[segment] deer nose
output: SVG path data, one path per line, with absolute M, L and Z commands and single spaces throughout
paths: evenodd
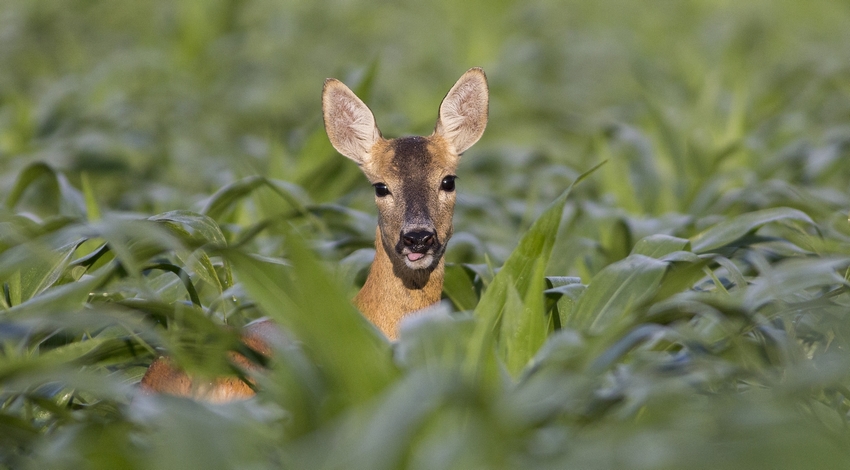
M 402 235 L 404 245 L 408 247 L 415 248 L 429 247 L 433 245 L 435 240 L 434 233 L 426 230 L 420 230 L 408 232 Z

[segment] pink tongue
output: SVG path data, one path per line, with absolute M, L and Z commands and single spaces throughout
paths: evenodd
M 408 260 L 413 261 L 415 261 L 420 259 L 424 257 L 425 255 L 421 253 L 408 253 L 407 256 Z

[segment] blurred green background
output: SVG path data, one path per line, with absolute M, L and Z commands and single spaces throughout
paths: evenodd
M 110 0 L 2 0 L 0 9 L 0 304 L 0 468 L 398 468 L 767 469 L 850 468 L 850 292 L 850 3 L 841 0 L 515 1 Z M 385 137 L 431 133 L 442 96 L 465 70 L 483 66 L 491 85 L 490 120 L 484 136 L 462 159 L 443 311 L 410 324 L 395 345 L 384 342 L 346 303 L 367 274 L 376 220 L 372 189 L 354 164 L 332 150 L 321 124 L 321 87 L 326 76 L 342 79 L 370 106 Z M 163 351 L 201 377 L 227 372 L 226 352 L 238 347 L 234 333 L 220 325 L 240 326 L 261 315 L 272 315 L 292 333 L 294 343 L 276 346 L 276 358 L 256 400 L 223 406 L 139 394 L 135 386 L 152 360 Z M 559 198 L 578 177 L 604 160 L 608 162 Z
M 722 171 L 732 172 L 725 189 L 747 185 L 743 170 L 799 145 L 820 147 L 847 125 L 848 5 L 844 2 L 746 1 L 571 2 L 553 1 L 388 2 L 384 3 L 216 0 L 203 2 L 117 1 L 42 2 L 11 0 L 3 2 L 0 50 L 0 162 L 5 188 L 23 166 L 39 159 L 67 172 L 73 181 L 86 171 L 103 203 L 113 209 L 155 212 L 188 207 L 235 178 L 256 173 L 299 183 L 318 201 L 326 202 L 360 187 L 365 202 L 369 191 L 352 166 L 340 161 L 314 132 L 320 122 L 320 92 L 323 79 L 332 76 L 361 87 L 386 136 L 431 132 L 440 98 L 459 75 L 471 66 L 485 67 L 492 89 L 491 119 L 485 139 L 470 152 L 461 169 L 470 197 L 550 200 L 579 172 L 622 150 L 601 148 L 618 126 L 637 127 L 644 133 L 643 140 L 628 132 L 618 133 L 621 144 L 653 155 L 630 163 L 650 167 L 659 183 L 633 200 L 617 200 L 631 213 L 689 210 L 698 184 Z M 724 152 L 731 153 L 716 165 L 693 171 L 694 160 Z M 314 175 L 326 160 L 332 160 L 335 179 Z

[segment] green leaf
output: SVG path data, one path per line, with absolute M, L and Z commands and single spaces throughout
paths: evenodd
M 452 370 L 456 371 L 463 362 L 466 352 L 466 345 L 473 330 L 474 325 L 473 316 L 465 314 L 450 314 L 448 305 L 442 304 L 429 309 L 427 313 L 406 318 L 400 325 L 399 334 L 399 339 L 394 348 L 395 359 L 404 370 L 411 371 L 419 368 Z
M 595 275 L 580 298 L 571 317 L 567 319 L 567 326 L 594 334 L 598 334 L 628 315 L 636 308 L 641 306 L 653 297 L 668 267 L 668 263 L 641 255 L 631 255 L 625 259 L 609 265 Z
M 779 221 L 798 221 L 813 225 L 814 223 L 808 215 L 798 210 L 785 207 L 779 207 L 742 214 L 713 226 L 691 238 L 692 250 L 696 253 L 705 253 L 729 244 L 766 224 Z
M 75 241 L 56 248 L 52 248 L 49 240 L 40 239 L 32 243 L 17 246 L 3 253 L 0 257 L 0 276 L 7 278 L 10 282 L 10 288 L 15 293 L 13 301 L 22 302 L 30 299 L 38 295 L 51 286 L 64 274 L 74 253 L 82 240 Z
M 153 270 L 161 270 L 173 273 L 180 279 L 186 289 L 187 292 L 192 303 L 198 307 L 202 307 L 197 292 L 188 275 L 183 269 L 176 265 L 171 263 L 158 263 L 156 264 L 144 266 L 144 271 Z
M 335 402 L 329 405 L 334 408 L 364 401 L 385 387 L 396 373 L 391 357 L 390 345 L 376 329 L 358 312 L 324 270 L 297 235 L 291 234 L 286 238 L 293 268 L 288 269 L 262 262 L 237 250 L 225 250 L 224 255 L 233 263 L 235 274 L 250 296 L 266 314 L 292 333 L 304 344 L 305 349 L 324 370 L 334 392 Z
M 188 211 L 172 211 L 149 218 L 149 220 L 161 223 L 190 247 L 202 247 L 206 245 L 223 246 L 227 244 L 226 239 L 218 224 L 209 216 Z M 177 257 L 199 277 L 217 290 L 219 294 L 232 284 L 229 264 L 225 262 L 224 269 L 225 285 L 222 284 L 208 254 L 199 249 L 188 255 L 184 250 L 177 250 Z
M 207 200 L 201 212 L 212 219 L 219 220 L 237 203 L 261 187 L 268 187 L 290 205 L 296 214 L 306 214 L 307 210 L 303 202 L 304 197 L 298 187 L 287 182 L 270 180 L 262 176 L 254 175 L 231 183 L 221 188 Z
M 567 198 L 573 187 L 601 166 L 604 162 L 581 175 L 546 209 L 525 234 L 482 296 L 474 313 L 477 320 L 476 327 L 469 345 L 470 349 L 466 363 L 467 371 L 474 375 L 483 374 L 492 378 L 495 370 L 491 360 L 493 349 L 498 338 L 496 333 L 501 330 L 500 322 L 508 299 L 508 289 L 511 285 L 521 298 L 528 296 L 530 287 L 537 287 L 542 280 L 535 279 L 537 264 L 541 259 L 548 262 L 556 237 Z M 516 337 L 509 328 L 500 332 L 508 338 Z M 538 292 L 543 293 L 541 287 Z
M 91 225 L 92 235 L 101 238 L 107 243 L 109 251 L 114 254 L 115 258 L 129 275 L 133 277 L 139 276 L 144 264 L 148 263 L 154 257 L 173 250 L 183 250 L 187 249 L 178 237 L 182 234 L 184 239 L 189 240 L 193 239 L 192 233 L 182 228 L 175 230 L 179 225 L 173 223 L 169 224 L 155 222 L 148 220 L 129 220 L 107 217 Z
M 226 239 L 219 226 L 214 219 L 206 215 L 196 213 L 189 211 L 180 210 L 163 213 L 149 218 L 148 220 L 161 223 L 178 236 L 189 246 L 196 247 L 209 244 L 222 246 L 226 245 Z
M 500 333 L 499 342 L 501 357 L 509 372 L 516 378 L 523 369 L 535 355 L 545 340 L 550 330 L 550 318 L 546 316 L 544 305 L 544 271 L 547 261 L 540 257 L 534 267 L 534 273 L 530 283 L 525 293 L 525 298 L 521 299 L 516 289 L 511 285 L 508 290 L 507 300 Z
M 82 189 L 85 201 L 87 217 L 88 221 L 95 221 L 100 219 L 100 209 L 87 173 L 85 172 L 81 174 L 81 179 Z
M 24 192 L 32 183 L 41 178 L 47 176 L 55 178 L 55 173 L 51 167 L 44 163 L 39 162 L 30 165 L 20 172 L 14 186 L 7 196 L 5 202 L 6 209 L 12 210 L 16 206 Z
M 80 307 L 88 298 L 91 293 L 105 283 L 112 274 L 112 269 L 104 268 L 94 275 L 85 277 L 78 281 L 65 284 L 48 289 L 41 294 L 12 307 L 3 314 L 7 319 L 20 318 L 35 313 L 72 311 Z
M 571 314 L 577 300 L 586 287 L 581 281 L 580 277 L 572 277 L 557 276 L 546 278 L 546 283 L 547 289 L 543 292 L 549 303 L 549 307 L 557 317 L 552 319 L 557 321 L 556 328 L 562 328 L 566 323 L 567 319 Z
M 233 205 L 241 199 L 245 197 L 258 188 L 267 184 L 266 178 L 259 176 L 252 176 L 236 181 L 221 188 L 208 198 L 200 212 L 214 219 L 220 219 L 224 214 Z
M 296 442 L 296 446 L 286 449 L 291 468 L 326 468 L 376 470 L 404 468 L 411 447 L 442 407 L 452 403 L 458 388 L 455 375 L 441 373 L 428 373 L 424 370 L 418 370 L 397 381 L 382 397 L 381 402 L 356 409 L 341 418 L 336 427 L 325 427 L 312 439 Z M 333 442 L 334 446 L 326 446 L 325 442 Z
M 673 252 L 678 251 L 688 251 L 690 246 L 689 240 L 662 234 L 654 234 L 646 237 L 638 241 L 633 248 L 631 254 L 637 254 L 660 259 Z
M 846 286 L 843 276 L 844 271 L 850 263 L 850 258 L 843 257 L 839 258 L 794 258 L 782 260 L 774 265 L 769 266 L 764 262 L 760 263 L 762 272 L 758 278 L 750 283 L 745 292 L 745 302 L 751 309 L 757 309 L 768 303 L 781 301 L 792 302 L 799 299 L 801 293 L 811 289 L 825 290 L 832 289 L 836 286 Z
M 462 265 L 452 264 L 447 264 L 445 270 L 443 290 L 445 294 L 454 304 L 457 310 L 462 311 L 469 310 L 473 310 L 478 303 L 478 299 L 473 282 L 474 272 Z
M 51 186 L 56 189 L 56 199 L 54 208 L 59 210 L 61 214 L 69 216 L 82 218 L 84 216 L 85 202 L 83 197 L 68 181 L 66 177 L 45 163 L 37 162 L 28 166 L 19 174 L 14 186 L 6 198 L 5 205 L 7 209 L 12 210 L 20 201 L 25 192 L 32 186 L 44 178 L 49 178 Z
M 669 263 L 668 268 L 651 302 L 656 303 L 682 291 L 692 288 L 696 282 L 705 277 L 705 272 L 706 266 L 711 262 L 710 258 L 701 258 L 689 252 L 674 252 L 667 255 L 661 260 Z

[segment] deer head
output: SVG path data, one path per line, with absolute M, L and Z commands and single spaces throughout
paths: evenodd
M 456 170 L 461 154 L 481 138 L 486 125 L 488 114 L 488 90 L 486 76 L 481 68 L 473 68 L 462 75 L 442 101 L 434 132 L 429 137 L 414 136 L 391 139 L 383 138 L 370 109 L 343 83 L 335 79 L 326 79 L 323 91 L 323 112 L 325 127 L 330 141 L 336 150 L 357 163 L 375 189 L 375 201 L 379 211 L 376 250 L 383 250 L 392 264 L 395 275 L 403 280 L 409 289 L 427 280 L 428 274 L 438 267 L 452 233 L 452 219 L 456 197 L 455 188 Z

